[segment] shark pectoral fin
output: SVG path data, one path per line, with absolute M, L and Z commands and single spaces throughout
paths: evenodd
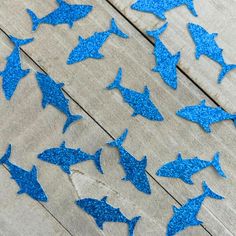
M 97 52 L 93 54 L 92 57 L 92 58 L 96 59 L 100 59 L 104 58 L 104 55 L 100 54 L 102 53 Z
M 65 143 L 65 141 L 63 141 L 60 146 L 60 148 L 66 148 Z
M 85 39 L 81 36 L 79 36 L 78 39 L 79 43 L 82 43 L 84 40 Z
M 214 40 L 218 35 L 218 33 L 212 33 L 211 35 Z
M 203 129 L 205 132 L 210 133 L 211 132 L 211 128 L 209 123 L 202 123 L 204 124 L 200 124 L 200 125 Z
M 48 101 L 43 97 L 42 101 L 42 105 L 43 109 L 45 109 L 48 103 Z
M 70 174 L 71 174 L 70 170 L 70 166 L 68 165 L 62 165 L 61 168 L 65 173 Z
M 166 17 L 163 12 L 156 10 L 155 12 L 155 16 L 156 15 L 162 20 L 166 20 Z
M 191 178 L 191 176 L 184 176 L 180 178 L 186 183 L 189 184 L 192 184 L 190 185 L 194 184 Z
M 177 160 L 182 161 L 182 157 L 181 153 L 178 153 L 177 158 Z
M 64 3 L 64 0 L 56 0 L 56 1 L 59 6 L 63 3 Z
M 196 47 L 195 58 L 198 60 L 202 54 L 201 53 L 199 49 L 197 48 Z
M 103 230 L 103 223 L 105 222 L 98 220 L 100 219 L 96 219 L 96 223 L 98 227 L 102 230 Z
M 30 172 L 32 176 L 36 179 L 37 177 L 37 169 L 35 165 L 34 164 Z
M 174 213 L 176 213 L 180 210 L 175 206 L 174 205 L 172 206 L 173 212 Z
M 22 194 L 26 192 L 22 189 L 21 189 L 16 193 L 18 194 Z
M 129 181 L 129 178 L 126 176 L 121 179 L 123 181 Z
M 69 28 L 72 28 L 73 26 L 73 21 L 69 22 L 68 21 Z
M 203 222 L 197 219 L 194 219 L 191 223 L 192 226 L 197 226 L 203 224 Z
M 206 104 L 206 100 L 204 98 L 202 101 L 201 99 L 200 106 L 205 106 Z
M 147 164 L 147 158 L 145 155 L 142 160 L 141 159 L 140 164 L 143 168 L 144 170 L 146 168 Z
M 58 83 L 59 88 L 62 88 L 64 85 L 64 83 L 62 82 L 60 83 Z

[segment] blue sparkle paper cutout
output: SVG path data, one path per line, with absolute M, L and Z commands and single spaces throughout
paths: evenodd
M 36 74 L 36 79 L 41 90 L 42 94 L 42 107 L 44 108 L 49 104 L 53 106 L 67 116 L 67 119 L 64 125 L 63 129 L 63 133 L 66 133 L 65 132 L 72 123 L 81 119 L 83 117 L 80 115 L 72 115 L 69 108 L 69 101 L 64 95 L 62 91 L 62 87 L 65 85 L 62 83 L 56 83 L 52 78 L 45 74 L 38 72 Z
M 67 3 L 63 0 L 57 0 L 58 6 L 56 9 L 47 15 L 41 18 L 38 18 L 37 16 L 32 10 L 28 9 L 26 10 L 30 17 L 31 17 L 32 23 L 32 31 L 36 31 L 40 24 L 47 24 L 55 26 L 57 25 L 64 24 L 68 24 L 71 29 L 75 21 L 77 21 L 84 18 L 92 11 L 93 7 L 94 6 L 88 5 L 83 5 L 71 4 Z
M 0 72 L 0 76 L 2 77 L 2 86 L 6 100 L 10 100 L 14 93 L 20 80 L 26 76 L 27 76 L 30 71 L 29 69 L 23 70 L 21 65 L 20 50 L 20 46 L 27 44 L 33 41 L 33 38 L 27 39 L 18 39 L 12 36 L 9 37 L 11 41 L 15 46 L 12 52 L 6 59 L 6 65 L 4 71 Z
M 214 107 L 207 106 L 205 100 L 202 100 L 200 104 L 198 105 L 190 106 L 186 106 L 186 107 L 179 110 L 176 114 L 182 118 L 193 122 L 199 124 L 204 131 L 208 133 L 212 132 L 211 131 L 211 124 L 223 121 L 224 120 L 233 120 L 234 122 L 235 128 L 236 126 L 236 114 L 230 114 L 224 111 L 222 108 L 218 107 L 214 108 Z
M 122 75 L 122 70 L 123 69 L 119 68 L 117 75 L 115 79 L 111 84 L 107 86 L 107 89 L 111 90 L 112 89 L 118 89 L 121 94 L 125 102 L 129 104 L 129 106 L 133 108 L 133 112 L 132 116 L 140 115 L 150 120 L 159 121 L 163 121 L 164 119 L 159 111 L 153 103 L 150 98 L 150 92 L 147 86 L 144 87 L 144 89 L 143 93 L 138 92 L 124 87 L 121 85 Z
M 179 61 L 180 57 L 180 52 L 178 52 L 174 55 L 171 54 L 166 47 L 162 42 L 160 39 L 160 35 L 165 31 L 168 25 L 168 23 L 167 23 L 163 25 L 163 26 L 156 30 L 151 31 L 147 31 L 147 34 L 155 39 L 155 45 L 153 54 L 154 54 L 156 62 L 156 66 L 151 71 L 158 72 L 165 83 L 173 89 L 177 89 L 177 84 L 178 86 L 177 79 L 177 71 L 176 67 Z
M 109 204 L 107 202 L 107 195 L 100 200 L 95 199 L 91 198 L 86 198 L 79 200 L 76 201 L 76 204 L 88 214 L 92 216 L 94 219 L 98 227 L 102 230 L 103 230 L 103 224 L 107 222 L 117 222 L 124 223 L 128 224 L 129 236 L 133 236 L 135 227 L 138 221 L 141 217 L 137 216 L 130 220 L 121 212 L 119 208 L 115 208 Z
M 197 14 L 195 10 L 193 0 L 138 0 L 133 4 L 131 5 L 131 9 L 144 12 L 151 13 L 162 20 L 166 20 L 166 18 L 165 13 L 168 11 L 180 6 L 185 5 L 192 14 L 193 15 L 197 18 Z
M 236 69 L 236 65 L 234 64 L 226 64 L 223 55 L 223 49 L 220 48 L 217 44 L 215 40 L 218 34 L 216 33 L 209 34 L 204 28 L 199 25 L 191 23 L 188 24 L 188 29 L 196 47 L 195 56 L 197 60 L 199 59 L 201 55 L 204 55 L 214 61 L 218 63 L 222 68 L 220 73 L 218 77 L 218 83 L 221 83 L 227 73 L 234 69 Z
M 166 235 L 169 236 L 173 236 L 177 234 L 179 232 L 184 230 L 189 227 L 201 225 L 203 222 L 199 220 L 198 219 L 197 217 L 202 205 L 205 198 L 209 197 L 215 199 L 221 200 L 225 198 L 215 193 L 207 186 L 206 182 L 202 182 L 203 193 L 199 196 L 188 200 L 186 204 L 185 204 L 179 208 L 173 206 L 173 215 L 169 222 L 167 227 L 167 231 Z
M 139 161 L 133 156 L 128 152 L 126 150 L 122 145 L 126 138 L 128 133 L 128 129 L 126 129 L 122 135 L 117 139 L 111 142 L 107 143 L 109 146 L 117 148 L 120 154 L 120 160 L 119 162 L 121 166 L 122 166 L 125 173 L 125 177 L 121 180 L 128 181 L 129 181 L 140 191 L 147 194 L 151 194 L 151 190 L 148 178 L 146 173 L 147 159 L 145 155 L 142 160 Z
M 17 193 L 19 194 L 23 194 L 24 193 L 28 195 L 33 199 L 38 201 L 47 202 L 47 196 L 44 191 L 37 179 L 37 170 L 36 166 L 33 165 L 31 171 L 27 171 L 11 163 L 9 160 L 11 153 L 11 145 L 9 145 L 5 153 L 1 158 L 0 160 L 0 164 L 3 165 L 3 164 L 7 166 L 9 171 L 11 175 L 11 179 L 14 179 L 15 181 L 18 185 L 20 189 Z
M 91 36 L 89 38 L 85 39 L 80 36 L 79 37 L 79 44 L 73 49 L 69 55 L 67 62 L 68 65 L 83 61 L 89 58 L 98 59 L 102 59 L 104 56 L 99 51 L 111 34 L 114 34 L 122 38 L 128 38 L 128 36 L 119 29 L 114 19 L 111 19 L 111 23 L 110 27 L 111 28 L 106 31 L 102 32 L 96 32 Z
M 220 176 L 225 177 L 226 177 L 222 169 L 221 170 L 220 162 L 219 153 L 215 154 L 212 161 L 208 161 L 202 160 L 197 157 L 185 159 L 182 159 L 182 157 L 180 153 L 179 153 L 176 160 L 170 162 L 163 165 L 157 172 L 157 176 L 159 176 L 171 178 L 178 178 L 188 184 L 193 184 L 191 177 L 195 174 L 208 167 L 212 166 L 217 172 Z
M 101 155 L 102 149 L 100 149 L 94 154 L 90 154 L 83 152 L 80 148 L 76 149 L 74 149 L 66 147 L 64 140 L 61 145 L 58 147 L 48 149 L 44 151 L 40 154 L 38 156 L 39 159 L 47 162 L 53 164 L 60 166 L 60 167 L 65 173 L 70 174 L 71 174 L 70 167 L 71 166 L 82 162 L 91 160 L 95 162 L 94 163 L 98 171 L 103 174 L 103 172 L 100 161 L 100 157 Z

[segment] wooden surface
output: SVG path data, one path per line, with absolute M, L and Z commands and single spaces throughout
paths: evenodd
M 91 3 L 95 8 L 88 17 L 78 23 L 70 30 L 67 25 L 56 26 L 41 25 L 35 33 L 31 33 L 31 21 L 24 9 L 29 8 L 36 12 L 39 17 L 44 16 L 56 7 L 56 2 L 49 0 L 26 0 L 22 1 L 10 0 L 2 0 L 0 10 L 0 56 L 1 60 L 0 71 L 5 67 L 4 59 L 11 51 L 13 47 L 7 36 L 11 34 L 20 38 L 35 37 L 34 43 L 23 46 L 22 59 L 24 68 L 32 68 L 31 74 L 21 81 L 11 101 L 7 102 L 0 93 L 0 153 L 4 153 L 9 142 L 13 144 L 12 162 L 29 170 L 34 163 L 39 168 L 39 179 L 48 195 L 49 199 L 48 203 L 42 204 L 34 201 L 25 195 L 16 195 L 17 187 L 5 168 L 1 167 L 0 209 L 5 209 L 0 212 L 0 235 L 127 235 L 127 225 L 106 223 L 103 231 L 99 230 L 92 218 L 73 204 L 77 198 L 90 197 L 99 198 L 108 194 L 108 202 L 119 207 L 129 218 L 139 214 L 143 218 L 137 225 L 134 235 L 165 235 L 167 223 L 172 214 L 172 205 L 183 204 L 186 200 L 202 193 L 201 182 L 205 179 L 212 189 L 225 197 L 225 201 L 206 200 L 198 217 L 205 225 L 185 230 L 178 235 L 236 235 L 236 192 L 235 188 L 236 182 L 235 170 L 236 166 L 236 132 L 231 120 L 213 125 L 213 130 L 210 135 L 205 133 L 196 125 L 181 119 L 175 115 L 176 110 L 184 106 L 198 103 L 202 99 L 206 99 L 208 104 L 214 106 L 216 102 L 229 112 L 236 112 L 235 106 L 236 72 L 230 73 L 220 86 L 215 82 L 220 68 L 205 57 L 198 62 L 193 59 L 194 46 L 184 28 L 189 21 L 198 22 L 211 31 L 219 32 L 219 43 L 224 48 L 226 61 L 233 63 L 236 53 L 236 43 L 232 13 L 234 1 L 226 1 L 220 5 L 212 1 L 205 3 L 199 1 L 195 4 L 200 17 L 195 19 L 183 8 L 176 9 L 167 14 L 170 27 L 162 38 L 173 53 L 181 49 L 182 57 L 178 72 L 179 80 L 179 87 L 177 91 L 173 91 L 165 85 L 158 75 L 150 71 L 154 64 L 153 52 L 153 44 L 138 31 L 159 27 L 163 23 L 150 15 L 130 10 L 129 6 L 133 1 L 98 0 L 90 1 L 67 1 L 73 3 Z M 209 161 L 217 150 L 221 152 L 221 165 L 229 178 L 224 179 L 217 176 L 213 169 L 209 168 L 194 176 L 195 185 L 189 186 L 178 180 L 157 177 L 155 173 L 160 166 L 168 161 L 173 160 L 180 150 L 184 157 L 197 155 Z M 125 128 L 129 128 L 129 134 L 124 146 L 139 159 L 146 154 L 148 158 L 147 170 L 153 194 L 148 196 L 139 192 L 129 183 L 121 180 L 124 174 L 118 162 L 119 158 L 117 150 L 106 147 L 106 142 L 119 136 Z M 83 115 L 84 119 L 72 125 L 64 135 L 60 132 L 65 121 L 65 116 L 49 105 L 44 111 L 41 107 L 41 95 L 34 77 L 35 71 L 40 71 L 39 66 L 56 80 L 65 83 L 64 89 L 69 97 L 72 111 Z M 124 103 L 118 91 L 109 91 L 104 88 L 114 79 L 118 66 L 123 68 L 123 85 L 142 92 L 144 85 L 149 85 L 152 99 L 165 117 L 165 121 L 160 123 L 148 121 L 141 117 L 131 118 L 132 109 Z M 73 166 L 73 173 L 68 177 L 60 168 L 41 161 L 36 158 L 37 154 L 50 147 L 59 145 L 64 139 L 69 147 L 80 147 L 91 154 L 103 146 L 102 163 L 105 175 L 99 174 L 91 161 Z M 101 50 L 106 57 L 102 60 L 89 60 L 69 66 L 65 64 L 68 55 L 78 41 L 78 35 L 88 37 L 95 31 L 102 31 L 108 28 L 111 17 L 115 18 L 119 26 L 131 37 L 128 41 L 112 35 Z

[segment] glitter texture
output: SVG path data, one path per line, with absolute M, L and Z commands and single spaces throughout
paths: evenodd
M 133 5 L 132 3 L 131 8 L 134 10 L 150 13 L 154 14 L 156 16 L 162 20 L 166 20 L 165 13 L 170 10 L 180 6 L 182 5 L 186 5 L 190 12 L 195 16 L 197 16 L 197 14 L 194 7 L 193 0 L 137 0 Z
M 212 161 L 208 161 L 202 160 L 197 157 L 192 158 L 188 159 L 182 159 L 181 154 L 179 153 L 176 160 L 175 160 L 164 165 L 157 171 L 157 175 L 159 176 L 173 178 L 178 178 L 188 184 L 193 184 L 193 182 L 191 178 L 194 174 L 210 166 L 213 166 L 219 175 L 223 177 L 226 177 L 220 166 L 219 153 L 216 153 Z
M 85 60 L 89 58 L 98 59 L 102 59 L 104 56 L 99 51 L 111 34 L 114 34 L 122 38 L 128 38 L 128 35 L 124 34 L 118 27 L 114 19 L 112 19 L 111 22 L 110 29 L 106 31 L 102 32 L 96 32 L 90 37 L 86 39 L 85 39 L 80 36 L 79 37 L 79 44 L 73 49 L 68 58 L 67 63 L 68 64 L 72 64 Z
M 108 204 L 107 202 L 107 198 L 106 196 L 99 200 L 90 198 L 86 198 L 76 201 L 76 204 L 88 214 L 92 216 L 94 219 L 98 227 L 102 230 L 103 230 L 103 224 L 106 222 L 115 222 L 126 223 L 128 226 L 129 232 L 129 236 L 133 236 L 134 234 L 134 230 L 135 226 L 140 218 L 140 216 L 134 217 L 134 218 L 130 220 L 125 217 L 121 212 L 119 208 L 115 208 Z
M 210 125 L 224 120 L 234 120 L 234 124 L 236 127 L 236 114 L 230 114 L 224 111 L 222 108 L 218 107 L 214 108 L 215 107 L 206 106 L 205 101 L 203 99 L 199 105 L 192 106 L 188 106 L 178 111 L 177 112 L 176 114 L 181 117 L 187 120 L 191 121 L 200 125 L 205 132 L 210 133 L 211 129 Z
M 218 83 L 220 83 L 228 72 L 234 69 L 236 69 L 236 65 L 232 64 L 230 65 L 225 63 L 223 56 L 223 49 L 219 48 L 215 40 L 215 37 L 219 34 L 215 33 L 209 34 L 204 28 L 199 25 L 193 24 L 194 23 L 189 23 L 188 25 L 188 29 L 195 44 L 196 48 L 195 56 L 197 60 L 198 59 L 199 59 L 201 55 L 204 55 L 211 59 L 220 64 L 222 68 L 220 73 L 218 77 Z
M 147 31 L 147 34 L 155 39 L 155 46 L 153 54 L 154 54 L 156 62 L 156 66 L 152 69 L 154 72 L 158 72 L 165 83 L 173 89 L 177 89 L 177 76 L 176 65 L 178 64 L 180 57 L 180 52 L 178 52 L 174 55 L 171 54 L 166 47 L 162 42 L 159 37 L 166 29 L 168 25 L 167 23 L 160 28 L 156 30 L 151 31 Z
M 20 190 L 16 193 L 20 194 L 24 193 L 28 195 L 32 198 L 38 201 L 47 202 L 47 197 L 44 191 L 39 183 L 37 179 L 37 171 L 36 166 L 32 167 L 31 171 L 27 171 L 9 162 L 9 160 L 11 153 L 11 145 L 9 145 L 7 150 L 3 157 L 0 160 L 0 164 L 5 164 L 8 168 L 9 171 L 11 175 L 11 178 L 14 179 L 20 188 Z
M 89 5 L 83 5 L 69 4 L 62 0 L 57 0 L 58 6 L 58 8 L 44 17 L 42 18 L 38 18 L 34 12 L 27 8 L 27 12 L 31 18 L 32 22 L 32 31 L 38 30 L 37 29 L 40 24 L 49 24 L 55 26 L 61 24 L 68 24 L 71 29 L 72 27 L 74 22 L 75 22 L 85 17 L 92 11 L 93 7 Z
M 2 82 L 2 86 L 4 93 L 5 96 L 7 100 L 10 100 L 15 91 L 20 80 L 26 76 L 30 71 L 29 69 L 23 70 L 21 66 L 20 51 L 20 46 L 27 44 L 33 41 L 33 38 L 27 39 L 21 40 L 23 39 L 18 39 L 12 36 L 9 37 L 11 41 L 15 46 L 11 54 L 5 59 L 7 60 L 6 65 L 4 71 L 0 72 L 0 77 L 1 75 L 3 80 Z
M 133 113 L 132 116 L 140 115 L 150 120 L 160 121 L 164 120 L 162 116 L 151 100 L 150 97 L 150 92 L 147 86 L 144 87 L 144 89 L 143 93 L 140 93 L 136 91 L 124 87 L 119 83 L 121 83 L 122 75 L 122 70 L 120 67 L 119 70 L 115 79 L 108 87 L 107 85 L 107 89 L 111 90 L 112 89 L 118 89 L 122 96 L 125 102 L 129 104 L 133 109 Z
M 43 98 L 42 99 L 42 107 L 44 108 L 49 104 L 53 106 L 63 113 L 67 116 L 67 119 L 63 128 L 63 134 L 72 123 L 81 119 L 83 117 L 80 115 L 72 115 L 70 111 L 68 103 L 69 103 L 69 100 L 65 98 L 65 97 L 62 91 L 62 87 L 65 85 L 62 83 L 57 83 L 51 78 L 43 73 L 37 72 L 36 74 L 36 78 L 39 86 L 41 90 Z
M 172 236 L 185 229 L 192 226 L 197 226 L 203 223 L 203 222 L 197 219 L 198 212 L 200 211 L 203 201 L 208 197 L 221 200 L 221 199 L 225 199 L 223 197 L 218 195 L 211 190 L 207 185 L 205 181 L 202 184 L 203 190 L 203 194 L 195 198 L 191 199 L 189 199 L 187 203 L 179 208 L 173 206 L 173 216 L 169 222 L 167 227 L 167 231 L 166 235 L 168 236 Z
M 122 135 L 117 139 L 114 141 L 108 143 L 109 146 L 115 147 L 119 150 L 120 156 L 120 163 L 123 168 L 126 175 L 122 180 L 126 181 L 130 181 L 138 190 L 147 194 L 151 194 L 151 191 L 148 179 L 146 173 L 147 159 L 145 155 L 141 161 L 136 160 L 134 156 L 133 156 L 122 147 L 122 145 L 125 140 L 128 133 L 128 129 L 126 129 Z
M 46 150 L 40 154 L 38 156 L 39 159 L 56 165 L 60 166 L 63 171 L 68 174 L 70 174 L 70 166 L 82 162 L 90 160 L 93 160 L 98 171 L 103 174 L 103 173 L 100 162 L 100 158 L 102 150 L 103 149 L 99 149 L 94 155 L 88 154 L 82 151 L 79 147 L 78 149 L 67 148 L 64 141 L 60 146 L 55 148 L 51 148 Z

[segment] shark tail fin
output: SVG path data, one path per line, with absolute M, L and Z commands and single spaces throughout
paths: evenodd
M 166 29 L 168 25 L 168 23 L 165 23 L 164 25 L 157 29 L 152 31 L 146 31 L 146 33 L 150 36 L 154 38 L 159 38 L 159 37 Z
M 220 199 L 224 199 L 225 198 L 213 192 L 208 186 L 205 181 L 202 183 L 202 187 L 205 195 L 212 198 L 222 200 Z
M 227 73 L 229 73 L 231 70 L 236 69 L 236 64 L 226 64 L 222 66 L 222 69 L 218 77 L 218 83 L 222 83 L 221 82 Z
M 8 162 L 11 154 L 11 144 L 9 144 L 7 149 L 5 153 L 1 158 L 0 160 L 0 164 L 3 164 Z
M 117 90 L 120 86 L 120 83 L 122 79 L 122 68 L 119 68 L 119 69 L 116 76 L 114 81 L 106 87 L 108 88 L 106 89 L 110 89 L 109 90 L 117 88 Z
M 138 217 L 134 217 L 129 223 L 129 227 L 128 225 L 129 229 L 129 236 L 133 236 L 134 234 L 134 229 L 137 223 L 141 217 L 140 216 L 136 216 Z
M 26 10 L 30 17 L 31 17 L 32 23 L 32 31 L 36 31 L 40 23 L 40 20 L 32 10 L 28 9 Z
M 94 155 L 94 162 L 96 167 L 101 174 L 103 174 L 103 171 L 101 165 L 100 160 L 102 149 L 102 148 L 97 151 L 96 152 Z
M 190 12 L 196 17 L 198 16 L 198 15 L 195 9 L 194 5 L 193 0 L 187 1 L 187 4 L 186 5 Z
M 63 133 L 65 133 L 68 128 L 72 123 L 81 119 L 83 117 L 80 115 L 69 115 L 64 125 L 63 129 Z
M 123 143 L 126 138 L 128 133 L 128 129 L 125 129 L 125 130 L 121 136 L 115 140 L 111 142 L 107 143 L 109 145 L 113 147 L 117 147 L 117 148 L 121 147 Z
M 128 38 L 128 35 L 122 32 L 118 27 L 113 17 L 111 20 L 110 31 L 109 29 L 110 33 L 111 33 L 115 34 L 120 37 L 123 38 Z
M 27 44 L 33 41 L 33 38 L 23 39 L 19 39 L 15 37 L 11 36 L 10 35 L 10 39 L 13 44 L 18 47 L 22 46 L 23 45 Z
M 216 153 L 215 154 L 212 161 L 212 165 L 220 176 L 225 177 L 226 177 L 226 176 L 222 169 L 220 165 L 220 157 L 218 152 Z

